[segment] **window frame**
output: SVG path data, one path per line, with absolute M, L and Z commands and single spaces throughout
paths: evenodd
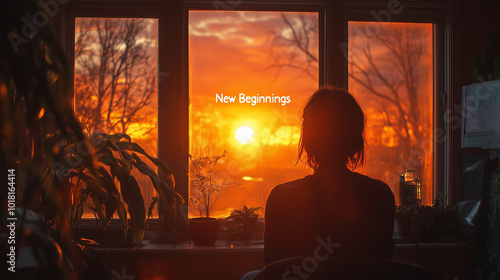
M 189 71 L 188 67 L 189 11 L 193 10 L 292 11 L 317 12 L 319 19 L 319 86 L 330 85 L 348 87 L 348 64 L 341 51 L 340 44 L 348 41 L 347 21 L 374 21 L 370 11 L 379 11 L 387 8 L 388 1 L 372 1 L 284 0 L 259 1 L 255 0 L 242 1 L 238 0 L 151 0 L 147 1 L 131 0 L 106 0 L 101 2 L 82 0 L 73 0 L 61 8 L 62 12 L 56 19 L 56 26 L 65 45 L 70 69 L 74 69 L 74 53 L 75 17 L 105 17 L 158 18 L 158 73 L 164 75 L 163 80 L 158 86 L 158 157 L 165 162 L 172 170 L 176 179 L 176 189 L 187 203 L 189 196 L 188 156 L 189 152 Z M 460 153 L 455 144 L 460 142 L 459 132 L 451 130 L 451 124 L 445 120 L 444 114 L 452 109 L 451 104 L 461 104 L 459 99 L 451 93 L 460 86 L 457 77 L 459 71 L 453 69 L 453 61 L 457 61 L 457 52 L 452 52 L 452 43 L 457 41 L 456 36 L 452 36 L 452 27 L 457 28 L 452 16 L 455 11 L 449 0 L 419 2 L 418 4 L 405 2 L 403 12 L 392 16 L 392 22 L 418 22 L 434 24 L 434 129 L 444 134 L 438 141 L 434 140 L 434 198 L 438 192 L 446 194 L 450 203 L 460 200 L 460 179 L 455 177 L 460 174 L 456 162 Z M 71 90 L 73 90 L 74 71 L 70 71 Z M 160 220 L 164 220 L 161 207 L 159 207 Z
M 450 123 L 445 120 L 445 112 L 451 112 L 451 102 L 446 102 L 452 99 L 451 92 L 451 76 L 449 64 L 451 62 L 449 46 L 450 33 L 450 24 L 446 21 L 449 17 L 450 9 L 449 5 L 437 4 L 426 4 L 403 3 L 404 8 L 399 14 L 391 14 L 391 22 L 428 23 L 433 24 L 433 35 L 434 65 L 433 88 L 434 93 L 433 100 L 433 145 L 433 162 L 434 166 L 433 179 L 433 201 L 439 193 L 444 193 L 448 199 L 448 203 L 451 203 L 450 172 L 450 144 L 451 134 Z M 348 42 L 348 21 L 358 21 L 377 22 L 371 14 L 372 10 L 376 12 L 383 10 L 387 10 L 387 2 L 367 5 L 362 5 L 356 3 L 346 3 L 343 9 L 342 35 L 344 39 L 343 42 Z M 342 77 L 346 89 L 348 85 L 348 64 L 344 58 Z M 435 137 L 442 132 L 445 133 L 443 136 Z
M 110 3 L 91 3 L 82 1 L 66 6 L 66 44 L 65 44 L 68 61 L 68 69 L 72 69 L 70 76 L 70 88 L 72 92 L 73 100 L 74 105 L 74 89 L 75 61 L 74 57 L 75 43 L 75 19 L 80 17 L 97 18 L 149 18 L 158 20 L 158 74 L 163 73 L 169 73 L 164 70 L 166 65 L 164 52 L 166 53 L 165 47 L 164 24 L 162 24 L 165 18 L 164 7 L 162 5 L 151 3 L 148 5 L 128 4 L 117 6 Z M 162 85 L 162 82 L 158 81 L 158 143 L 163 139 L 160 135 L 161 128 L 160 128 L 162 112 L 164 110 L 165 96 L 164 92 L 166 87 Z M 163 220 L 162 216 L 163 209 L 160 202 L 158 208 L 159 217 L 149 219 L 152 220 Z M 157 145 L 157 152 L 160 156 L 160 145 Z

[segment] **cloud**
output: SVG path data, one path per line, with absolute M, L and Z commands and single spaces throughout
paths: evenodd
M 192 102 L 206 102 L 218 92 L 224 92 L 228 94 L 236 94 L 240 92 L 266 94 L 276 93 L 274 94 L 288 93 L 284 95 L 304 95 L 304 97 L 294 99 L 303 101 L 317 86 L 317 82 L 304 75 L 300 70 L 284 68 L 278 74 L 277 69 L 270 69 L 263 71 L 272 63 L 269 54 L 269 42 L 272 38 L 272 32 L 281 33 L 286 27 L 280 12 L 195 11 L 191 11 L 189 15 L 190 37 L 190 69 L 192 77 Z M 287 16 L 293 20 L 300 13 L 287 13 Z

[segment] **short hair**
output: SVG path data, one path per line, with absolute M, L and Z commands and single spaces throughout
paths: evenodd
M 337 163 L 341 160 L 344 165 L 352 170 L 364 164 L 365 156 L 365 144 L 364 135 L 366 118 L 361 108 L 352 94 L 345 90 L 338 88 L 328 87 L 319 89 L 310 97 L 303 110 L 302 115 L 301 136 L 299 141 L 297 162 L 300 161 L 304 162 L 303 158 L 305 155 L 307 165 L 315 170 L 321 165 L 327 165 L 331 163 Z

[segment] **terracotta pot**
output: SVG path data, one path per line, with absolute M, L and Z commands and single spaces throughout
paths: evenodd
M 191 218 L 190 221 L 190 225 L 191 239 L 195 245 L 209 246 L 214 246 L 217 239 L 218 231 L 218 218 Z

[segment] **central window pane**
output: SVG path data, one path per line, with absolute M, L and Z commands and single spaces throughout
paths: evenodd
M 193 161 L 207 155 L 220 155 L 227 150 L 225 157 L 220 159 L 210 175 L 222 186 L 211 199 L 211 216 L 226 217 L 234 208 L 251 207 L 264 207 L 269 192 L 275 185 L 305 176 L 308 172 L 302 164 L 294 165 L 300 133 L 298 113 L 307 99 L 318 87 L 318 63 L 319 59 L 318 42 L 318 14 L 302 12 L 198 11 L 189 11 L 190 116 L 190 153 Z M 191 180 L 189 215 L 193 217 L 207 214 L 196 205 L 202 203 L 196 192 L 195 183 Z

